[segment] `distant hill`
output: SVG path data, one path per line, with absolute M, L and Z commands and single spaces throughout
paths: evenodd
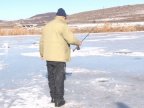
M 72 24 L 75 23 L 95 23 L 112 22 L 144 22 L 144 4 L 138 4 L 136 5 L 130 5 L 122 6 L 107 8 L 96 10 L 89 11 L 85 12 L 82 12 L 74 14 L 68 16 L 68 22 Z M 49 13 L 39 14 L 26 19 L 22 19 L 14 21 L 1 21 L 0 19 L 0 26 L 11 26 L 19 24 L 23 25 L 28 24 L 36 24 L 38 26 L 42 26 L 47 22 L 48 22 L 54 18 L 56 13 L 55 12 L 51 12 Z
M 54 12 L 48 12 L 50 13 L 39 14 L 26 19 L 23 19 L 11 21 L 1 21 L 0 19 L 0 26 L 5 27 L 9 27 L 23 25 L 29 25 L 36 24 L 38 26 L 42 26 L 47 22 L 48 22 L 54 18 L 56 13 Z
M 136 5 L 130 5 L 115 7 L 102 9 L 90 11 L 84 12 L 79 13 L 75 14 L 69 16 L 69 23 L 90 23 L 107 22 L 105 21 L 112 22 L 139 22 L 144 21 L 144 4 L 138 4 Z
M 16 23 L 25 24 L 37 24 L 37 26 L 41 26 L 45 24 L 47 22 L 48 22 L 54 18 L 56 13 L 55 12 L 51 12 L 49 13 L 39 14 L 31 17 L 27 19 L 19 20 L 15 21 Z

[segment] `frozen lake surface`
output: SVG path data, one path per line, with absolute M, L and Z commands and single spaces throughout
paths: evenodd
M 91 34 L 84 42 L 79 51 L 72 52 L 71 56 L 72 56 L 71 62 L 67 63 L 67 73 L 65 84 L 65 96 L 66 104 L 61 108 L 144 108 L 144 43 L 144 32 L 133 32 L 129 33 L 103 33 Z M 45 64 L 45 61 L 42 61 L 39 56 L 39 36 L 19 36 L 11 37 L 8 36 L 4 37 L 0 37 L 0 108 L 54 108 L 54 104 L 50 104 L 50 100 L 48 84 L 46 76 L 47 76 L 47 72 Z M 86 34 L 77 34 L 79 39 L 83 39 Z M 74 47 L 72 45 L 72 50 Z

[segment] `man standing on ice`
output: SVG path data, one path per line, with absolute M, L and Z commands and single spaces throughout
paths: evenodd
M 81 42 L 74 37 L 73 33 L 69 30 L 66 20 L 67 16 L 64 9 L 60 8 L 59 8 L 54 19 L 47 24 L 46 24 L 42 30 L 42 35 L 40 39 L 40 56 L 46 61 L 48 73 L 48 79 L 50 91 L 51 98 L 53 99 L 51 101 L 53 104 L 54 102 L 56 107 L 59 107 L 65 104 L 64 95 L 64 84 L 65 74 L 66 62 L 70 60 L 70 44 L 78 46 L 82 45 L 81 44 Z

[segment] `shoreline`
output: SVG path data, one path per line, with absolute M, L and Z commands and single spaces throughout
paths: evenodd
M 144 22 L 134 23 L 135 22 L 131 23 L 114 23 L 106 22 L 104 23 L 97 23 L 81 24 L 68 24 L 68 25 L 70 29 L 74 34 L 83 33 L 105 33 L 109 32 L 107 33 L 118 32 L 137 32 L 144 31 Z M 6 28 L 0 27 L 0 36 L 11 36 L 28 35 L 41 35 L 42 29 L 43 26 L 39 27 L 16 27 Z

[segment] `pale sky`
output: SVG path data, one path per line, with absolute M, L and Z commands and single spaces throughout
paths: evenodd
M 31 17 L 37 14 L 47 13 L 48 12 L 56 12 L 58 8 L 64 8 L 67 14 L 72 14 L 80 12 L 94 10 L 111 7 L 127 5 L 140 4 L 144 4 L 144 0 L 70 0 L 72 1 L 68 0 L 0 0 L 0 20 L 12 20 L 23 19 Z

